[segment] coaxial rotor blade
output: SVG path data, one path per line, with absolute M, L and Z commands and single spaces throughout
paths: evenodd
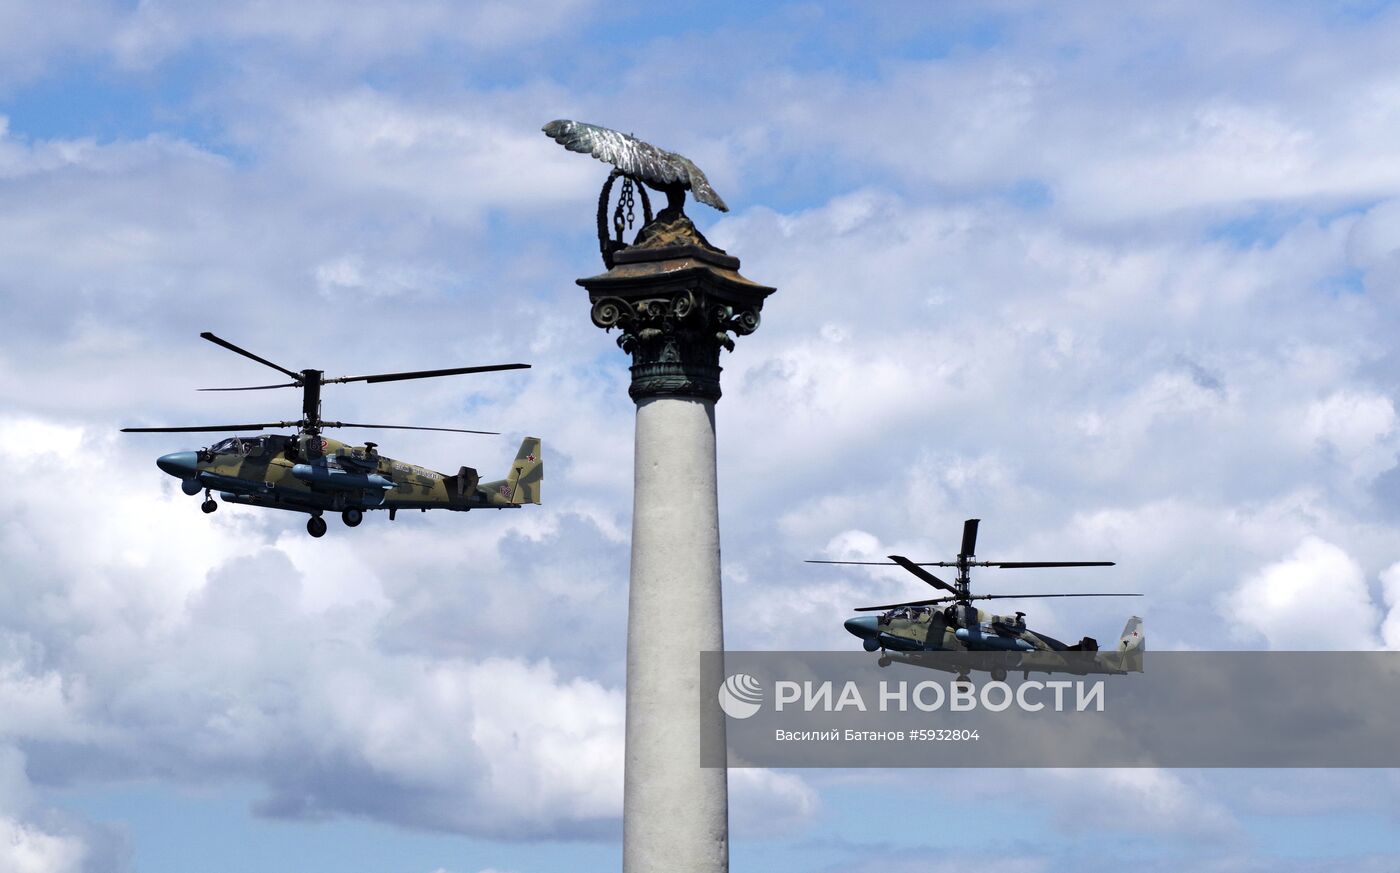
M 295 379 L 300 380 L 301 374 L 283 367 L 254 354 L 217 336 L 211 332 L 201 332 L 201 337 L 222 347 L 279 371 Z
M 891 555 L 891 561 L 853 561 L 807 560 L 808 563 L 846 565 L 879 566 L 899 566 L 931 585 L 956 593 L 957 589 L 930 573 L 921 569 L 925 566 L 957 566 L 949 563 L 915 563 L 904 557 Z
M 965 558 L 975 555 L 975 550 L 979 523 L 980 519 L 967 519 L 964 524 L 960 554 L 960 558 Z
M 924 570 L 918 565 L 903 556 L 895 555 L 889 555 L 890 560 L 902 567 L 912 574 L 929 584 L 956 594 L 959 590 L 943 580 Z
M 1145 596 L 1137 593 L 1073 593 L 1069 594 L 1048 594 L 974 595 L 966 599 L 971 600 L 1048 598 L 1053 597 L 1093 597 L 1126 596 Z M 959 600 L 955 597 L 937 598 L 892 604 L 856 608 L 854 611 L 880 611 L 909 606 L 918 606 L 933 605 Z
M 1097 561 L 1099 562 L 977 562 L 975 566 L 983 566 L 1005 568 L 1042 568 L 1067 567 L 1114 566 L 1116 562 Z
M 374 383 L 436 377 L 454 375 L 531 368 L 529 364 L 513 363 L 505 364 L 392 373 L 361 376 L 349 376 L 323 380 L 323 384 L 361 381 L 369 383 Z
M 288 387 L 302 387 L 302 382 L 290 382 L 271 385 L 218 388 L 203 388 L 195 390 L 205 392 L 219 392 L 234 391 L 263 390 Z
M 846 565 L 885 566 L 904 566 L 892 561 L 843 561 L 807 559 L 806 563 Z M 910 562 L 913 566 L 926 567 L 934 566 L 941 567 L 957 567 L 961 565 L 957 562 Z M 984 564 L 976 563 L 973 566 L 984 566 Z
M 301 422 L 277 422 L 275 423 L 261 423 L 205 426 L 169 427 L 141 428 L 123 428 L 120 432 L 137 433 L 160 433 L 254 431 L 292 427 L 298 427 Z
M 971 600 L 1004 599 L 1014 599 L 1064 597 L 1102 597 L 1145 596 L 1139 593 L 1051 593 L 1049 594 L 1008 594 L 974 595 L 967 599 Z
M 357 423 L 333 422 L 322 422 L 320 427 L 327 428 L 341 427 L 345 428 L 410 430 L 433 431 L 493 435 L 499 435 L 499 432 L 492 432 L 452 428 L 413 426 L 403 426 Z
M 967 566 L 1007 568 L 1036 568 L 1061 567 L 1114 566 L 1116 562 L 1006 562 L 982 561 L 980 562 L 969 562 Z M 925 567 L 954 567 L 961 566 L 959 562 L 913 562 L 916 566 Z M 886 562 L 817 562 L 813 563 L 882 563 Z
M 860 607 L 853 610 L 858 612 L 871 611 L 884 611 L 897 608 L 909 606 L 922 606 L 939 604 L 956 600 L 958 598 L 952 597 L 944 597 L 931 599 L 875 606 Z

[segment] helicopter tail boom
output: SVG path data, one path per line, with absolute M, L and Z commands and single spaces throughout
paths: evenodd
M 482 484 L 480 487 L 488 492 L 493 504 L 514 506 L 541 503 L 541 485 L 543 478 L 542 440 L 535 437 L 526 437 L 522 442 L 506 479 Z
M 1118 667 L 1124 671 L 1135 672 L 1143 672 L 1145 645 L 1145 636 L 1142 629 L 1143 625 L 1142 618 L 1133 615 L 1126 624 L 1114 656 L 1118 661 Z

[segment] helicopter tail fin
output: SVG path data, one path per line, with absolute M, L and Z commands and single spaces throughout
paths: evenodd
M 542 444 L 540 438 L 528 437 L 523 440 L 507 477 L 503 480 L 481 484 L 482 488 L 490 494 L 493 503 L 509 505 L 541 504 L 541 485 L 543 477 Z
M 1145 648 L 1145 636 L 1142 629 L 1143 625 L 1142 619 L 1137 616 L 1132 616 L 1125 625 L 1116 653 L 1120 661 L 1121 669 L 1132 672 L 1142 672 Z

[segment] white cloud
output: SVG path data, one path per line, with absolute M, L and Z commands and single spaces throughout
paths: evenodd
M 466 516 L 436 533 L 407 524 L 366 541 L 311 540 L 284 518 L 229 507 L 208 518 L 146 463 L 127 466 L 115 440 L 34 419 L 0 421 L 0 438 L 16 457 L 69 481 L 96 467 L 108 470 L 102 507 L 82 518 L 84 549 L 64 548 L 73 531 L 43 523 L 65 510 L 69 495 L 59 490 L 8 507 L 1 543 L 15 580 L 3 593 L 12 628 L 0 637 L 0 741 L 91 750 L 109 763 L 111 773 L 137 779 L 155 774 L 195 784 L 234 775 L 265 785 L 264 812 L 295 817 L 354 813 L 411 826 L 511 838 L 598 835 L 611 830 L 621 811 L 623 702 L 621 688 L 588 677 L 590 673 L 620 678 L 618 667 L 599 664 L 606 640 L 621 663 L 622 624 L 582 625 L 564 639 L 548 629 L 575 619 L 585 607 L 565 588 L 549 596 L 534 586 L 553 587 L 548 560 L 529 570 L 512 569 L 511 550 L 548 556 L 559 535 L 575 540 L 574 556 L 597 529 L 569 525 L 567 515 L 515 520 L 513 529 L 460 527 Z M 798 826 L 815 807 L 812 792 L 795 776 L 756 773 L 746 776 L 735 796 L 770 819 Z M 68 859 L 65 839 L 16 824 L 27 852 Z M 499 591 L 500 606 L 469 596 L 458 614 L 449 590 L 464 591 L 463 579 Z M 578 577 L 577 565 L 566 571 L 569 586 L 594 598 L 619 591 L 616 580 L 602 585 Z M 82 779 L 60 755 L 45 759 L 46 771 Z M 415 602 L 440 593 L 432 615 L 417 615 Z M 562 674 L 547 657 L 558 652 L 571 675 Z M 466 577 L 438 572 L 455 565 L 469 571 Z
M 367 5 L 348 10 L 341 4 L 319 0 L 289 5 L 262 2 L 240 3 L 175 3 L 147 0 L 122 19 L 112 39 L 112 51 L 124 65 L 143 69 L 199 43 L 248 47 L 263 44 L 275 48 L 278 54 L 311 57 L 356 69 L 376 61 L 418 53 L 438 42 L 461 45 L 492 55 L 565 29 L 590 15 L 592 4 L 586 0 L 540 0 L 528 3 L 485 2 L 461 4 L 431 0 L 414 0 L 391 8 Z
M 0 736 L 0 868 L 9 873 L 95 873 L 105 864 L 113 864 L 117 859 L 94 852 L 82 835 L 65 826 L 52 812 L 39 806 L 25 771 L 25 756 Z
M 1183 836 L 1195 839 L 1218 840 L 1236 835 L 1241 829 L 1240 824 L 1223 804 L 1207 796 L 1175 772 L 1154 768 L 1124 768 L 1033 771 L 1030 780 L 1044 785 L 1052 796 L 1075 798 L 1073 803 L 1056 807 L 1056 816 L 1062 824 L 1075 830 L 1111 831 Z
M 119 769 L 140 776 L 152 763 L 197 782 L 204 770 L 244 772 L 271 785 L 270 805 L 289 813 L 368 811 L 406 824 L 488 833 L 547 833 L 613 819 L 620 810 L 622 695 L 588 679 L 560 677 L 548 663 L 509 658 L 439 659 L 378 649 L 379 627 L 392 608 L 374 578 L 355 584 L 363 569 L 328 556 L 297 565 L 309 540 L 301 535 L 287 548 L 268 547 L 268 531 L 247 514 L 202 518 L 183 495 L 149 496 L 158 475 L 143 467 L 107 476 L 111 497 L 86 526 L 83 550 L 63 549 L 62 532 L 34 522 L 55 513 L 64 497 L 31 501 L 9 514 L 5 546 L 20 585 L 7 593 L 32 604 L 13 615 L 26 620 L 0 670 L 0 695 L 8 715 L 0 731 L 10 740 L 97 744 Z M 96 459 L 111 459 L 111 447 L 51 425 L 21 420 L 0 428 L 17 452 L 31 451 L 57 476 L 74 479 Z M 364 786 L 358 790 L 325 779 L 325 767 L 345 766 Z
M 81 873 L 87 852 L 81 843 L 73 839 L 46 833 L 24 822 L 0 816 L 0 864 L 10 873 Z
M 1316 9 L 1185 4 L 1120 7 L 1092 4 L 1074 10 L 979 10 L 996 24 L 998 39 L 976 51 L 967 46 L 932 58 L 888 58 L 871 76 L 841 76 L 826 68 L 804 75 L 778 65 L 758 65 L 741 85 L 746 101 L 715 110 L 757 146 L 745 155 L 753 163 L 808 159 L 812 142 L 860 170 L 854 176 L 889 174 L 909 186 L 971 197 L 1031 180 L 1043 191 L 1053 213 L 1077 223 L 1107 224 L 1177 217 L 1188 212 L 1246 216 L 1261 205 L 1395 197 L 1400 177 L 1384 150 L 1400 123 L 1393 109 L 1396 80 L 1382 60 L 1394 49 L 1395 14 L 1387 10 L 1361 26 Z M 914 21 L 906 12 L 902 32 L 948 38 L 955 15 L 933 13 Z M 1238 40 L 1241 30 L 1262 34 L 1257 41 Z
M 1362 569 L 1352 557 L 1336 545 L 1311 536 L 1304 539 L 1288 557 L 1259 569 L 1221 600 L 1221 610 L 1243 630 L 1262 636 L 1273 650 L 1335 649 L 1348 650 L 1376 648 L 1375 628 L 1380 616 L 1368 593 Z
M 980 516 L 989 557 L 1119 560 L 1101 574 L 977 575 L 979 590 L 1142 590 L 1155 639 L 1172 648 L 1224 645 L 1236 623 L 1273 647 L 1373 645 L 1379 616 L 1365 581 L 1386 566 L 1384 643 L 1400 646 L 1396 524 L 1378 484 L 1395 468 L 1396 195 L 1394 13 L 1354 26 L 1311 11 L 1171 4 L 1001 16 L 994 43 L 844 70 L 840 45 L 815 68 L 791 47 L 815 34 L 809 14 L 639 39 L 620 51 L 576 39 L 594 4 L 404 4 L 391 11 L 317 3 L 45 8 L 10 3 L 0 15 L 1 84 L 40 78 L 61 59 L 115 54 L 114 90 L 171 84 L 163 63 L 178 58 L 203 71 L 146 126 L 185 134 L 33 135 L 23 111 L 0 134 L 0 293 L 10 325 L 0 363 L 1 443 L 12 461 L 55 484 L 18 489 L 1 511 L 0 556 L 15 580 L 0 589 L 0 733 L 39 755 L 37 736 L 86 756 L 63 774 L 86 786 L 103 773 L 148 774 L 159 759 L 170 781 L 253 780 L 267 788 L 266 811 L 288 815 L 352 813 L 418 826 L 509 836 L 593 836 L 616 824 L 631 436 L 624 358 L 588 319 L 573 277 L 596 271 L 591 204 L 605 168 L 549 143 L 536 128 L 561 113 L 627 128 L 694 156 L 737 209 L 729 217 L 696 214 L 713 240 L 743 257 L 745 274 L 779 286 L 759 331 L 728 356 L 719 418 L 729 642 L 755 648 L 855 645 L 839 624 L 850 608 L 923 590 L 896 571 L 809 567 L 801 557 L 952 556 L 961 518 Z M 120 424 L 282 418 L 286 397 L 192 395 L 193 386 L 256 383 L 256 369 L 194 339 L 211 327 L 280 362 L 350 372 L 525 359 L 537 369 L 497 380 L 327 393 L 336 417 L 513 430 L 497 444 L 404 435 L 393 453 L 442 466 L 502 467 L 520 430 L 543 435 L 551 458 L 545 509 L 483 518 L 414 518 L 309 542 L 294 519 L 229 508 L 205 519 L 149 461 L 178 442 L 100 437 Z M 1195 785 L 1160 774 L 1110 776 L 1088 787 L 1130 832 L 1206 834 Z M 735 812 L 798 830 L 823 800 L 793 773 L 735 776 Z M 1123 602 L 1036 603 L 1032 625 L 1066 638 L 1121 628 Z M 52 859 L 75 837 L 17 807 L 0 813 L 47 838 Z M 924 38 L 922 12 L 901 11 L 899 33 Z M 520 636 L 538 623 L 569 632 Z M 861 44 L 884 51 L 877 28 Z
M 738 768 L 729 771 L 729 795 L 731 827 L 737 839 L 776 839 L 802 832 L 817 816 L 821 805 L 818 793 L 800 775 L 759 768 Z
M 1305 433 L 1325 445 L 1337 454 L 1339 462 L 1358 478 L 1367 480 L 1395 466 L 1400 446 L 1400 434 L 1393 402 L 1389 398 L 1376 394 L 1337 392 L 1310 405 L 1303 423 Z
M 346 198 L 378 197 L 384 208 L 405 212 L 405 221 L 422 222 L 424 214 L 474 223 L 483 209 L 508 207 L 533 211 L 592 193 L 596 171 L 570 157 L 539 132 L 540 116 L 546 116 L 558 92 L 549 88 L 522 89 L 504 96 L 447 103 L 438 100 L 415 102 L 364 87 L 330 93 L 293 89 L 270 107 L 273 116 L 255 115 L 239 128 L 249 145 L 269 154 L 270 162 L 288 175 L 289 182 L 324 197 L 334 192 Z M 510 172 L 521 164 L 533 167 L 529 173 Z
M 0 5 L 0 87 L 21 83 L 42 76 L 56 57 L 85 57 L 103 54 L 100 47 L 107 30 L 114 25 L 115 16 L 109 5 L 99 0 L 87 0 L 55 6 L 38 0 L 16 0 Z
M 1317 816 L 1372 812 L 1377 809 L 1392 809 L 1400 798 L 1400 777 L 1391 769 L 1364 770 L 1300 769 L 1296 770 L 1255 770 L 1245 776 L 1238 771 L 1232 773 L 1231 786 L 1241 801 L 1241 812 L 1248 815 Z
M 1380 577 L 1382 588 L 1383 601 L 1387 610 L 1381 629 L 1381 638 L 1385 648 L 1400 651 L 1400 562 L 1396 562 L 1382 572 Z
M 1348 256 L 1365 273 L 1367 286 L 1393 298 L 1400 293 L 1400 200 L 1391 199 L 1373 206 L 1353 227 L 1348 242 Z

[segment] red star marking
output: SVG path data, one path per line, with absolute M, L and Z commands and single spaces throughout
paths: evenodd
M 526 459 L 527 461 L 532 462 L 536 460 L 535 456 L 533 454 L 529 454 Z

